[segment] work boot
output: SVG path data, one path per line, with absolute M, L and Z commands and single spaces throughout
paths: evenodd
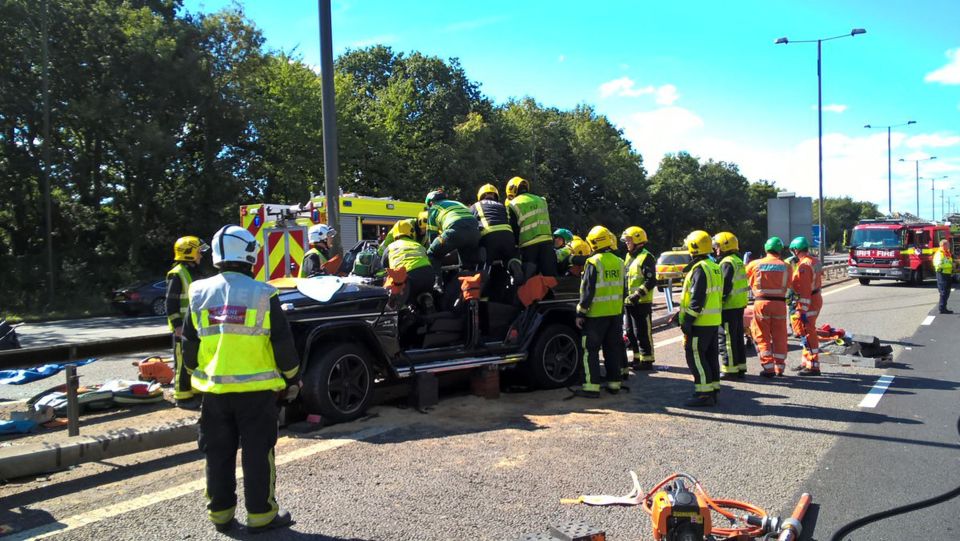
M 687 407 L 711 407 L 716 405 L 716 402 L 712 393 L 697 393 L 682 404 Z
M 571 398 L 579 397 L 595 399 L 600 398 L 600 391 L 585 390 L 581 388 L 568 387 L 568 390 L 572 393 L 570 397 Z
M 949 309 L 945 309 L 938 312 L 941 314 L 954 314 L 954 311 L 953 311 Z
M 715 404 L 718 404 L 719 402 L 719 390 L 715 390 L 711 392 Z
M 798 372 L 797 376 L 820 376 L 822 372 L 818 369 L 810 369 L 804 368 Z
M 650 361 L 649 362 L 645 361 L 642 361 L 638 363 L 636 370 L 643 371 L 654 371 L 654 362 Z
M 726 381 L 734 379 L 743 379 L 739 372 L 721 372 L 720 376 L 720 380 Z
M 217 532 L 224 533 L 229 531 L 233 529 L 237 524 L 236 518 L 231 518 L 230 520 L 224 523 L 215 523 L 214 525 Z
M 759 375 L 765 378 L 770 379 L 774 378 L 776 374 L 774 372 L 770 371 L 761 371 Z
M 251 534 L 259 534 L 270 530 L 289 527 L 293 522 L 292 518 L 289 512 L 285 510 L 280 510 L 270 523 L 263 526 L 257 527 L 253 527 L 247 526 L 247 532 Z
M 176 407 L 187 410 L 196 411 L 201 408 L 201 400 L 199 396 L 195 395 L 191 397 L 186 399 L 176 400 L 175 403 Z

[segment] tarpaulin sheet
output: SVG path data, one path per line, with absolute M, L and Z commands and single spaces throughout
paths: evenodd
M 96 358 L 92 358 L 84 360 L 61 364 L 48 364 L 29 369 L 9 370 L 0 370 L 0 384 L 20 385 L 48 378 L 60 372 L 68 365 L 81 366 L 94 362 Z

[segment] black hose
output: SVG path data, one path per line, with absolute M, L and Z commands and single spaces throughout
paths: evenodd
M 855 520 L 846 524 L 833 534 L 830 541 L 841 541 L 848 534 L 866 525 L 877 521 L 931 506 L 945 502 L 960 495 L 960 485 L 952 490 L 925 500 L 908 504 L 872 514 Z M 960 418 L 957 419 L 957 429 L 959 435 L 960 433 Z

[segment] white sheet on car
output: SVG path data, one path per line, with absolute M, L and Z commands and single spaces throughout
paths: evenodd
M 319 302 L 328 302 L 334 295 L 338 291 L 343 287 L 344 283 L 339 277 L 327 276 L 320 276 L 314 278 L 298 281 L 297 288 L 300 293 L 310 298 Z

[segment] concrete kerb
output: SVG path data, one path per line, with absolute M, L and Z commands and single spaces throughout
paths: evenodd
M 179 421 L 141 430 L 130 428 L 112 432 L 101 436 L 79 437 L 66 443 L 58 444 L 48 443 L 0 448 L 0 479 L 6 480 L 62 470 L 71 466 L 187 443 L 196 440 L 198 436 L 197 419 L 185 419 Z

